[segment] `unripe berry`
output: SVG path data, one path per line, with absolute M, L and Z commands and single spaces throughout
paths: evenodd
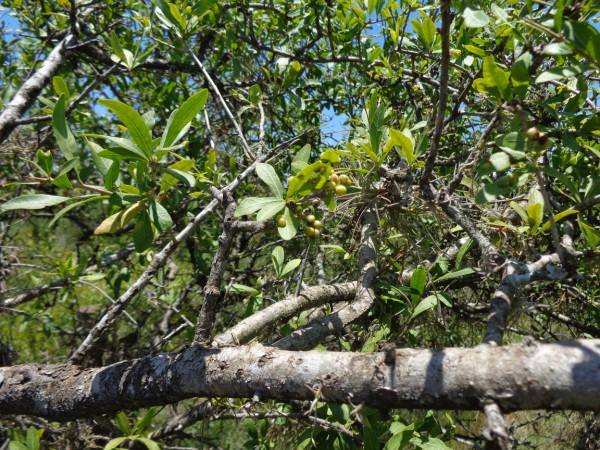
M 332 183 L 337 184 L 338 184 L 339 180 L 339 178 L 337 174 L 334 173 L 330 175 L 329 179 Z
M 320 230 L 322 226 L 322 222 L 318 220 L 315 220 L 312 224 L 313 228 L 315 228 L 315 230 Z
M 540 132 L 537 127 L 530 127 L 526 132 L 527 138 L 533 141 L 534 141 L 538 140 L 540 137 Z
M 343 195 L 347 193 L 347 189 L 346 186 L 340 184 L 335 187 L 335 193 L 338 195 Z
M 339 178 L 340 183 L 346 185 L 351 185 L 352 183 L 351 179 L 346 175 L 341 175 Z
M 306 235 L 309 237 L 315 237 L 316 231 L 313 227 L 307 227 L 305 231 Z
M 311 215 L 307 215 L 305 219 L 308 224 L 313 224 L 315 222 L 316 218 L 314 215 L 310 214 Z
M 279 216 L 277 219 L 277 226 L 281 228 L 286 227 L 287 225 L 287 221 L 285 217 L 283 216 Z

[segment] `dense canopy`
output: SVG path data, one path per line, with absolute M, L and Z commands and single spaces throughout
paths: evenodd
M 594 0 L 521 1 L 313 0 L 2 0 L 0 8 L 0 449 L 270 449 L 398 449 L 495 448 L 596 449 L 600 438 L 600 8 Z

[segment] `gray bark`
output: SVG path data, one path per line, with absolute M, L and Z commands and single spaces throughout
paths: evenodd
M 296 314 L 307 309 L 318 306 L 328 302 L 337 302 L 350 300 L 356 294 L 356 282 L 348 282 L 337 284 L 308 287 L 298 295 L 292 295 L 283 300 L 273 304 L 243 320 L 233 327 L 218 335 L 213 339 L 213 344 L 218 346 L 246 344 L 267 327 L 274 325 L 290 318 Z
M 19 118 L 26 112 L 55 73 L 64 61 L 65 51 L 69 44 L 73 39 L 73 35 L 69 34 L 63 39 L 62 39 L 50 53 L 37 71 L 29 78 L 24 83 L 9 103 L 5 107 L 0 116 L 0 143 L 4 142 L 16 126 Z
M 41 416 L 56 420 L 66 420 L 153 405 L 169 404 L 189 397 L 227 397 L 273 399 L 281 401 L 320 399 L 324 401 L 362 403 L 380 408 L 479 409 L 492 400 L 504 411 L 540 409 L 600 410 L 600 340 L 579 340 L 548 344 L 529 344 L 497 347 L 484 345 L 469 349 L 449 348 L 439 351 L 408 349 L 392 350 L 384 353 L 324 352 L 292 352 L 259 345 L 221 348 L 192 347 L 178 354 L 164 354 L 118 363 L 105 367 L 86 369 L 71 365 L 28 365 L 0 368 L 0 413 L 5 414 L 24 414 Z

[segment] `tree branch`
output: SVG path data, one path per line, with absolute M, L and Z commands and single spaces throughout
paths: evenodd
M 529 409 L 553 409 L 600 410 L 600 340 L 578 340 L 548 344 L 532 344 L 495 347 L 484 345 L 469 349 L 449 348 L 440 351 L 400 349 L 388 353 L 321 352 L 290 352 L 258 345 L 215 349 L 192 347 L 178 354 L 164 354 L 121 362 L 105 367 L 87 369 L 67 364 L 47 366 L 36 364 L 0 368 L 0 411 L 4 414 L 24 414 L 40 416 L 55 420 L 67 420 L 153 405 L 169 404 L 190 397 L 227 397 L 273 399 L 286 402 L 293 400 L 314 400 L 317 391 L 321 401 L 362 403 L 382 408 L 479 409 L 486 399 L 494 401 L 505 411 Z

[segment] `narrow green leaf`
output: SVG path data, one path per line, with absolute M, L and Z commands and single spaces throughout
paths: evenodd
M 57 144 L 66 159 L 69 160 L 74 158 L 78 151 L 76 140 L 69 127 L 66 121 L 65 114 L 65 105 L 66 99 L 65 94 L 61 95 L 54 108 L 52 118 L 53 133 Z
M 563 218 L 571 216 L 579 213 L 579 211 L 574 209 L 569 209 L 560 212 L 554 215 L 553 218 L 554 223 L 556 223 L 563 219 Z M 548 220 L 540 227 L 540 232 L 545 232 L 549 230 L 551 227 L 551 222 L 552 221 Z
M 113 450 L 123 443 L 124 442 L 128 440 L 129 439 L 128 435 L 123 437 L 118 437 L 111 440 L 105 445 L 104 450 Z
M 160 450 L 160 447 L 158 443 L 148 438 L 144 437 L 138 437 L 136 440 L 143 443 L 146 447 L 149 450 Z
M 109 195 L 101 195 L 93 194 L 79 201 L 72 203 L 59 211 L 54 215 L 53 219 L 49 222 L 48 227 L 52 227 L 56 222 L 68 212 L 78 207 L 90 202 L 109 198 Z
M 297 258 L 291 260 L 286 263 L 282 270 L 280 274 L 280 278 L 286 275 L 290 272 L 296 269 L 301 263 L 301 259 Z
M 198 92 L 189 98 L 178 108 L 170 115 L 160 143 L 160 147 L 170 147 L 176 144 L 185 134 L 194 117 L 202 110 L 206 103 L 208 96 L 208 89 L 203 89 Z
M 41 209 L 50 206 L 54 206 L 69 200 L 69 197 L 41 194 L 27 194 L 11 199 L 0 206 L 0 212 L 23 209 L 29 210 L 36 209 Z
M 415 308 L 410 318 L 413 319 L 428 310 L 434 307 L 438 304 L 438 294 L 432 294 L 422 299 L 419 303 Z
M 278 277 L 281 275 L 281 271 L 283 266 L 284 258 L 284 251 L 283 247 L 279 246 L 276 246 L 272 252 L 271 257 L 274 268 L 276 273 Z
M 437 283 L 463 277 L 471 274 L 476 272 L 473 268 L 467 267 L 469 268 L 466 268 L 451 272 L 445 274 L 433 281 Z
M 128 131 L 134 143 L 143 151 L 146 156 L 151 156 L 153 149 L 153 142 L 150 130 L 147 126 L 141 115 L 130 106 L 117 100 L 109 99 L 102 99 L 99 103 L 111 110 L 127 128 Z

